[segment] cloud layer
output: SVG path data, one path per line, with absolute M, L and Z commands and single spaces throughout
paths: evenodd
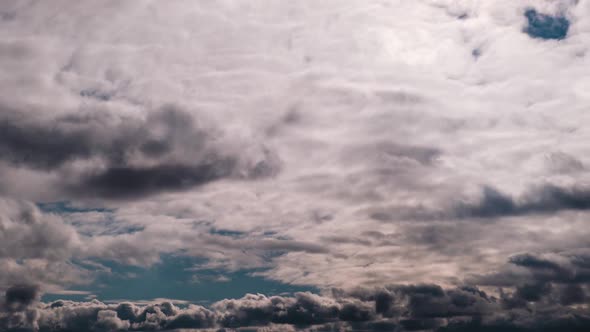
M 170 302 L 139 304 L 128 302 L 106 304 L 95 300 L 88 302 L 58 301 L 46 304 L 35 302 L 38 296 L 36 287 L 23 285 L 14 286 L 6 291 L 3 306 L 4 310 L 0 316 L 0 327 L 7 331 L 29 331 L 33 330 L 52 331 L 115 331 L 124 330 L 135 331 L 185 329 L 202 329 L 223 331 L 236 328 L 252 331 L 278 331 L 291 330 L 312 331 L 335 330 L 382 331 L 471 331 L 475 330 L 498 331 L 582 331 L 590 327 L 590 317 L 585 309 L 572 307 L 552 300 L 554 296 L 571 299 L 572 290 L 524 286 L 512 294 L 502 294 L 499 298 L 489 295 L 477 288 L 466 286 L 444 290 L 439 285 L 382 286 L 377 288 L 358 288 L 349 292 L 333 289 L 331 294 L 322 296 L 309 293 L 297 293 L 291 297 L 250 294 L 238 299 L 227 299 L 212 304 L 210 308 L 191 304 L 180 307 Z M 582 292 L 575 302 L 580 303 L 587 300 Z
M 233 329 L 261 325 L 264 329 L 489 331 L 585 330 L 588 326 L 590 172 L 588 116 L 590 76 L 589 0 L 498 1 L 436 1 L 324 0 L 311 3 L 287 1 L 108 1 L 93 3 L 60 1 L 3 1 L 0 6 L 0 290 L 5 293 L 0 317 L 3 329 L 64 330 L 138 330 L 188 328 Z M 220 301 L 206 307 L 165 303 L 60 302 L 42 303 L 40 294 L 65 294 L 114 273 L 112 265 L 147 269 L 171 257 L 188 257 L 196 264 L 185 269 L 191 272 L 214 271 L 216 276 L 239 272 L 291 285 L 311 285 L 322 294 L 271 295 L 261 294 Z

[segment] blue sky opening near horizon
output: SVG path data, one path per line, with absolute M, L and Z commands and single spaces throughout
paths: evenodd
M 206 305 L 227 298 L 239 298 L 248 293 L 261 293 L 268 296 L 306 291 L 317 292 L 317 287 L 292 285 L 252 275 L 262 270 L 245 270 L 229 272 L 207 269 L 192 269 L 203 263 L 202 259 L 192 257 L 173 255 L 165 255 L 161 262 L 150 267 L 144 268 L 102 261 L 101 264 L 111 269 L 111 273 L 97 272 L 97 278 L 90 284 L 70 288 L 69 290 L 86 292 L 90 294 L 59 294 L 45 293 L 41 299 L 45 302 L 52 302 L 60 299 L 65 300 L 83 301 L 89 299 L 91 294 L 101 301 L 127 300 L 132 301 L 149 300 L 160 298 L 179 300 Z
M 261 293 L 267 295 L 274 295 L 306 291 L 318 291 L 316 287 L 292 285 L 252 275 L 262 269 L 252 270 L 226 271 L 198 268 L 207 261 L 197 257 L 192 257 L 180 254 L 167 254 L 161 256 L 161 261 L 149 267 L 142 267 L 127 265 L 105 260 L 93 260 L 111 271 L 109 273 L 81 262 L 72 262 L 94 272 L 95 278 L 90 284 L 71 287 L 67 290 L 83 292 L 79 294 L 65 294 L 45 293 L 42 297 L 43 302 L 52 302 L 60 299 L 65 300 L 86 301 L 93 297 L 101 301 L 128 300 L 133 301 L 148 300 L 162 298 L 186 301 L 193 303 L 208 304 L 226 298 L 239 298 L 248 293 Z M 66 215 L 72 213 L 96 212 L 103 213 L 113 213 L 112 209 L 88 206 L 76 206 L 67 201 L 37 203 L 38 208 L 45 212 Z M 223 229 L 212 228 L 209 233 L 231 237 L 237 237 L 245 235 L 241 232 Z M 132 234 L 133 228 L 125 231 Z

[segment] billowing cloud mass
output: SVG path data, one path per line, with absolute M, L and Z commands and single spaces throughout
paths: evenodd
M 290 297 L 247 294 L 243 298 L 223 300 L 212 304 L 210 308 L 191 304 L 180 307 L 170 302 L 139 304 L 128 302 L 109 304 L 94 300 L 90 302 L 58 301 L 47 303 L 33 302 L 37 289 L 24 285 L 14 286 L 6 291 L 0 322 L 5 329 L 18 331 L 27 330 L 60 331 L 126 331 L 167 330 L 187 328 L 224 331 L 237 328 L 248 327 L 248 331 L 275 331 L 294 330 L 317 331 L 348 330 L 371 331 L 415 331 L 420 330 L 455 331 L 586 331 L 590 326 L 590 316 L 585 308 L 567 307 L 573 303 L 584 303 L 587 299 L 582 288 L 579 298 L 572 298 L 573 291 L 568 287 L 556 289 L 548 287 L 540 291 L 538 286 L 523 285 L 512 294 L 502 294 L 498 297 L 490 296 L 476 287 L 464 286 L 445 290 L 438 285 L 424 284 L 401 286 L 384 285 L 376 288 L 359 288 L 348 291 L 333 289 L 331 294 L 323 296 L 310 293 L 297 293 Z
M 92 331 L 197 329 L 227 331 L 590 331 L 590 148 L 590 96 L 590 0 L 459 1 L 455 0 L 352 0 L 290 1 L 284 0 L 154 1 L 0 1 L 0 295 L 0 331 Z M 224 283 L 236 296 L 170 298 L 171 289 L 188 288 Z M 242 278 L 283 286 L 253 292 Z M 128 288 L 144 296 L 133 298 L 101 291 Z M 304 287 L 310 291 L 284 292 L 282 287 Z M 153 271 L 158 265 L 169 269 L 159 274 Z

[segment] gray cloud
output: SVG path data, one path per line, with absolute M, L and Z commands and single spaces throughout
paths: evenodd
M 68 180 L 61 184 L 67 192 L 79 196 L 112 198 L 134 198 L 169 190 L 184 190 L 223 178 L 257 178 L 277 174 L 279 167 L 278 159 L 266 150 L 259 160 L 248 161 L 249 157 L 237 151 L 225 150 L 211 142 L 221 139 L 219 130 L 212 127 L 199 127 L 191 114 L 177 107 L 168 105 L 147 114 L 145 119 L 117 116 L 112 113 L 98 112 L 86 115 L 78 114 L 65 115 L 51 121 L 41 121 L 34 119 L 21 120 L 15 113 L 7 112 L 0 124 L 0 152 L 3 160 L 14 165 L 49 171 L 66 168 Z M 76 168 L 75 163 L 91 161 L 104 166 Z
M 564 174 L 580 172 L 586 170 L 584 163 L 574 156 L 563 152 L 554 152 L 547 155 L 546 160 L 547 165 L 549 170 L 555 172 L 559 174 Z
M 182 328 L 199 329 L 249 328 L 261 331 L 291 329 L 305 331 L 338 328 L 345 331 L 383 331 L 387 330 L 404 331 L 469 331 L 473 329 L 495 331 L 556 331 L 574 327 L 580 330 L 590 327 L 590 317 L 581 309 L 558 303 L 546 304 L 543 299 L 551 290 L 530 287 L 517 289 L 513 295 L 496 298 L 473 286 L 444 289 L 437 285 L 396 285 L 373 288 L 360 288 L 349 290 L 334 289 L 330 295 L 318 295 L 310 293 L 297 293 L 292 296 L 267 296 L 260 294 L 250 294 L 238 299 L 227 299 L 214 303 L 208 308 L 196 305 L 179 307 L 169 302 L 147 304 L 137 304 L 130 302 L 107 304 L 95 300 L 87 302 L 58 301 L 46 304 L 38 302 L 38 289 L 34 286 L 15 286 L 6 292 L 5 303 L 19 304 L 0 312 L 0 327 L 8 331 L 67 331 L 166 330 Z M 536 310 L 521 310 L 521 306 L 508 304 L 517 302 L 516 297 L 523 298 L 525 305 L 537 305 Z
M 22 202 L 6 199 L 0 199 L 0 226 L 2 230 L 0 233 L 0 240 L 2 243 L 0 250 L 0 258 L 36 259 L 37 258 L 53 260 L 59 260 L 70 257 L 72 249 L 75 248 L 79 239 L 77 233 L 74 228 L 66 224 L 58 217 L 41 213 L 33 204 L 26 202 Z
M 230 159 L 214 161 L 195 166 L 181 165 L 164 165 L 153 167 L 111 167 L 97 174 L 83 175 L 80 182 L 68 187 L 74 193 L 91 197 L 104 197 L 116 199 L 143 196 L 168 190 L 184 190 L 230 176 L 235 168 L 235 162 Z
M 549 184 L 538 186 L 531 189 L 520 198 L 516 199 L 506 194 L 502 193 L 491 187 L 484 187 L 481 200 L 475 204 L 465 203 L 461 204 L 456 207 L 454 213 L 458 217 L 495 218 L 497 217 L 530 214 L 549 213 L 553 213 L 565 210 L 586 210 L 590 209 L 590 190 L 582 187 L 576 187 L 566 188 Z
M 493 273 L 475 277 L 472 281 L 482 284 L 513 288 L 513 292 L 500 292 L 500 302 L 503 308 L 510 310 L 530 310 L 534 307 L 545 312 L 549 315 L 559 316 L 564 309 L 571 305 L 587 304 L 590 299 L 588 292 L 590 280 L 590 271 L 588 263 L 588 252 L 584 250 L 570 252 L 538 254 L 522 254 L 511 257 L 510 264 Z
M 4 289 L 16 283 L 40 283 L 48 287 L 57 287 L 72 283 L 79 283 L 89 276 L 83 268 L 74 265 L 69 262 L 80 247 L 81 239 L 75 228 L 67 224 L 59 217 L 55 215 L 42 213 L 35 205 L 29 202 L 0 198 L 0 207 L 0 264 L 0 289 Z
M 344 159 L 360 161 L 369 162 L 375 167 L 387 167 L 404 166 L 404 161 L 410 161 L 422 165 L 432 165 L 442 153 L 439 149 L 432 147 L 406 145 L 393 142 L 384 141 L 382 142 L 373 142 L 367 145 L 357 147 L 352 149 L 345 154 Z
M 401 206 L 372 207 L 368 212 L 371 219 L 380 221 L 411 220 L 436 220 L 474 218 L 484 218 L 489 219 L 514 216 L 557 213 L 561 211 L 573 210 L 584 211 L 590 209 L 590 190 L 582 186 L 573 186 L 569 187 L 550 184 L 531 186 L 521 197 L 515 197 L 502 192 L 491 186 L 484 186 L 481 191 L 481 197 L 475 200 L 465 200 L 455 203 L 457 199 L 449 198 L 438 204 L 442 206 L 446 205 L 451 207 Z
M 494 285 L 504 285 L 508 286 L 517 285 L 528 283 L 537 284 L 543 284 L 552 282 L 566 284 L 584 284 L 590 282 L 590 254 L 584 249 L 555 253 L 531 254 L 521 254 L 510 257 L 510 264 L 504 270 L 484 276 L 479 282 L 488 283 Z
M 15 285 L 10 287 L 6 290 L 4 298 L 5 306 L 11 311 L 15 311 L 22 310 L 34 302 L 39 300 L 39 287 L 36 285 L 32 285 L 23 284 L 19 285 Z

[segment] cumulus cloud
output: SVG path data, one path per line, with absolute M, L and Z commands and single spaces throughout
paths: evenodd
M 32 304 L 35 300 L 39 300 L 39 291 L 38 286 L 34 285 L 24 285 L 16 285 L 12 286 L 6 290 L 4 298 L 5 305 L 8 309 L 12 311 L 17 310 L 21 310 Z
M 22 202 L 4 199 L 0 201 L 1 214 L 0 215 L 0 221 L 2 228 L 2 233 L 0 233 L 0 238 L 3 244 L 0 250 L 0 257 L 4 258 L 11 257 L 18 257 L 22 259 L 33 258 L 39 258 L 58 259 L 69 256 L 72 248 L 76 246 L 78 241 L 77 234 L 74 228 L 65 224 L 59 217 L 55 216 L 42 214 L 37 207 L 29 202 Z
M 510 299 L 491 296 L 476 287 L 464 286 L 445 290 L 437 285 L 416 285 L 394 286 L 390 285 L 377 288 L 358 288 L 351 291 L 333 289 L 330 295 L 320 295 L 309 293 L 297 293 L 292 296 L 267 296 L 260 294 L 250 294 L 238 299 L 227 299 L 214 303 L 208 308 L 196 305 L 177 307 L 169 301 L 144 305 L 130 302 L 107 304 L 94 300 L 90 302 L 56 301 L 51 303 L 36 302 L 37 292 L 35 286 L 16 286 L 6 291 L 6 305 L 13 305 L 16 301 L 21 306 L 0 312 L 0 327 L 8 331 L 70 331 L 82 329 L 92 331 L 135 331 L 180 329 L 215 330 L 222 331 L 234 328 L 262 331 L 287 330 L 315 331 L 319 330 L 366 331 L 394 330 L 399 331 L 465 331 L 472 329 L 534 331 L 541 329 L 551 331 L 566 328 L 581 330 L 589 326 L 590 318 L 583 310 L 567 305 L 553 304 L 548 307 L 543 305 L 540 297 L 526 297 L 526 305 L 539 305 L 535 310 L 525 310 L 507 305 L 507 301 L 522 295 L 523 290 L 517 291 Z M 531 290 L 536 295 L 543 293 Z
M 33 203 L 2 198 L 0 202 L 0 240 L 2 244 L 0 248 L 0 289 L 4 289 L 16 283 L 43 283 L 50 287 L 79 282 L 85 277 L 84 269 L 71 264 L 70 260 L 80 245 L 80 236 L 74 227 L 65 223 L 59 216 L 42 213 Z

